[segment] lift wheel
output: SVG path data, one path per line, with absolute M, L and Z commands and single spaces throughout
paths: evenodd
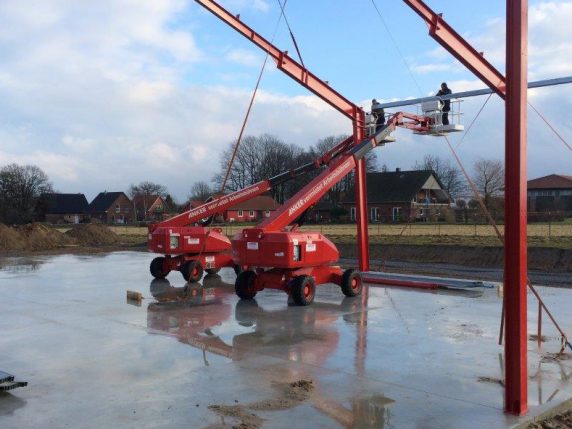
M 203 268 L 200 262 L 196 260 L 191 260 L 183 263 L 180 267 L 180 271 L 182 275 L 186 281 L 191 283 L 198 282 L 202 278 L 203 274 Z
M 294 303 L 298 305 L 305 306 L 310 305 L 314 301 L 315 293 L 315 282 L 313 277 L 309 275 L 301 275 L 296 277 L 292 280 L 291 293 Z
M 361 293 L 363 286 L 363 281 L 360 272 L 353 269 L 349 269 L 343 272 L 341 287 L 343 293 L 348 297 L 353 297 L 358 295 Z
M 237 277 L 235 283 L 235 291 L 238 297 L 242 299 L 249 300 L 254 298 L 257 293 L 255 282 L 257 275 L 254 271 L 249 270 L 241 272 Z

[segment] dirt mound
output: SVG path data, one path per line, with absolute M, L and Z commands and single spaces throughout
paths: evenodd
M 27 224 L 29 225 L 24 225 L 17 228 L 20 238 L 24 245 L 24 249 L 32 251 L 56 249 L 64 246 L 70 243 L 70 239 L 64 234 L 52 228 L 39 224 Z
M 567 411 L 563 413 L 553 417 L 539 422 L 533 423 L 529 426 L 529 429 L 566 429 L 572 427 L 572 411 Z
M 39 224 L 29 224 L 13 228 L 0 223 L 0 251 L 29 251 L 48 250 L 62 247 L 70 242 L 70 239 L 55 229 Z
M 0 224 L 0 250 L 23 250 L 25 244 L 23 243 L 19 233 L 14 229 L 3 224 Z
M 97 224 L 86 224 L 82 225 L 76 225 L 70 230 L 66 232 L 66 235 L 74 239 L 78 245 L 85 246 L 107 246 L 116 244 L 120 241 L 118 235 L 105 226 Z

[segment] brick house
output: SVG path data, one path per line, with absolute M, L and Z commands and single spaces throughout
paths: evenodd
M 137 195 L 132 199 L 137 221 L 142 221 L 146 220 L 159 221 L 169 217 L 170 213 L 170 208 L 163 197 L 156 195 Z
M 572 176 L 552 174 L 552 175 L 545 176 L 528 181 L 528 212 L 562 212 L 572 216 Z
M 403 171 L 398 169 L 394 172 L 383 172 L 367 173 L 366 179 L 367 183 L 368 217 L 370 222 L 395 222 L 411 220 L 418 221 L 435 221 L 444 219 L 452 213 L 450 207 L 451 200 L 435 173 L 431 170 Z M 356 221 L 355 191 L 351 189 L 341 204 L 349 212 L 349 220 Z
M 105 191 L 98 194 L 94 200 L 89 204 L 89 210 L 92 220 L 96 219 L 103 223 L 110 224 L 124 224 L 133 222 L 135 218 L 132 201 L 127 196 L 124 192 L 109 192 Z
M 47 193 L 41 196 L 36 207 L 36 212 L 38 220 L 53 224 L 62 224 L 66 223 L 75 224 L 89 222 L 90 218 L 89 211 L 89 205 L 84 194 Z
M 229 208 L 224 214 L 224 221 L 229 222 L 253 222 L 270 216 L 271 212 L 276 210 L 279 205 L 272 197 L 263 195 L 252 198 L 252 199 Z

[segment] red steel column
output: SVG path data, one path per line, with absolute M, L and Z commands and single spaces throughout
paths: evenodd
M 360 271 L 369 271 L 369 251 L 368 228 L 367 197 L 366 170 L 365 158 L 359 161 L 356 166 L 355 173 L 356 205 L 357 239 L 359 268 Z M 365 135 L 364 131 L 365 117 L 363 110 L 359 110 L 353 123 L 354 142 L 358 143 L 362 141 Z
M 505 372 L 506 378 L 505 401 L 505 411 L 512 414 L 520 415 L 528 412 L 527 359 L 527 180 L 527 125 L 528 9 L 528 0 L 507 0 L 507 16 L 506 79 L 507 85 L 506 104 L 505 190 L 505 299 L 506 312 L 505 349 Z

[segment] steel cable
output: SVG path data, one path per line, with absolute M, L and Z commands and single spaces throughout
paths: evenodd
M 445 135 L 445 140 L 463 173 L 477 200 L 495 231 L 498 238 L 504 246 L 505 241 L 504 236 L 500 231 L 490 212 L 486 206 L 474 183 L 468 174 L 464 166 L 455 150 L 451 144 L 447 136 Z M 562 352 L 567 345 L 572 351 L 572 345 L 569 341 L 567 335 L 560 326 L 544 302 L 536 289 L 532 284 L 530 279 L 527 274 L 527 285 L 538 301 L 562 337 L 563 346 L 560 352 Z M 501 333 L 503 330 L 504 324 L 505 304 L 503 298 L 503 305 L 501 321 Z M 502 335 L 499 341 L 502 340 Z
M 242 124 L 241 129 L 228 164 L 226 172 L 220 188 L 220 193 L 223 194 L 233 165 L 247 125 L 254 102 L 263 76 L 268 60 L 270 53 L 267 51 L 259 74 Z M 288 0 L 285 0 L 283 4 L 279 1 L 281 8 L 281 12 L 276 25 L 271 41 L 271 43 L 274 41 L 281 21 L 284 16 L 285 19 L 284 9 Z
M 402 52 L 397 42 L 393 36 L 375 1 L 376 0 L 371 0 L 371 2 L 376 11 L 377 14 L 381 22 L 388 34 L 390 39 L 392 42 L 396 50 L 407 70 L 410 76 L 418 90 L 421 96 L 423 92 L 418 82 L 415 78 L 413 73 Z

